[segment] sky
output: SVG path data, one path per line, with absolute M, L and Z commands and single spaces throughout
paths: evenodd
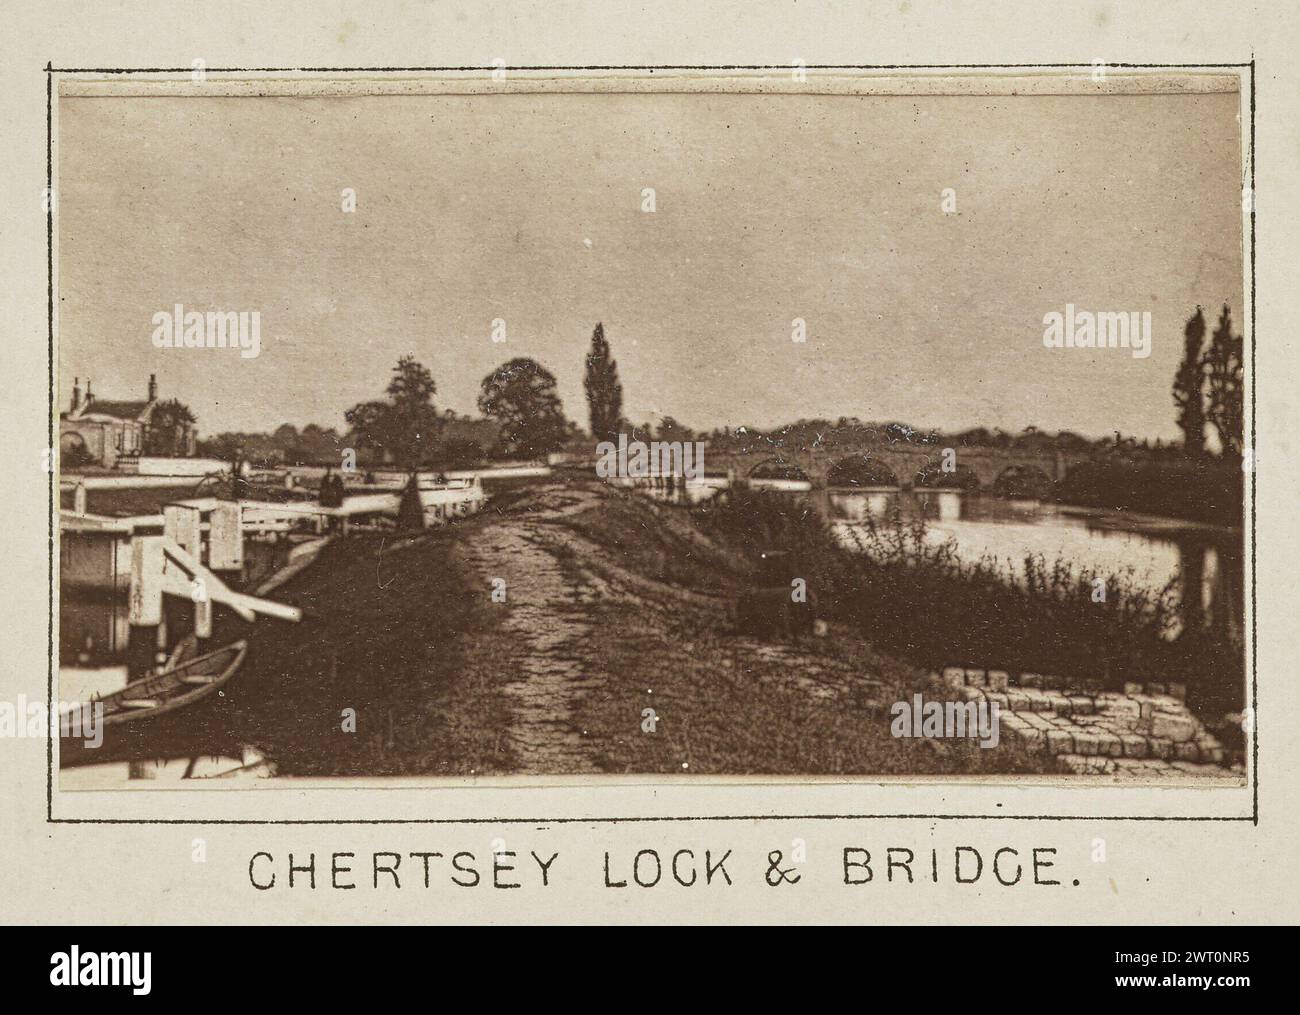
M 1183 325 L 1198 304 L 1212 321 L 1226 301 L 1239 319 L 1243 296 L 1238 95 L 962 96 L 650 94 L 266 97 L 62 97 L 58 114 L 58 406 L 66 408 L 74 376 L 91 379 L 98 398 L 144 398 L 148 374 L 157 373 L 161 397 L 180 397 L 198 416 L 200 434 L 313 423 L 344 428 L 344 409 L 381 395 L 397 357 L 411 353 L 434 372 L 438 406 L 472 414 L 481 378 L 513 356 L 533 356 L 554 373 L 567 415 L 586 426 L 582 365 L 595 323 L 602 321 L 623 381 L 625 415 L 637 422 L 669 415 L 696 429 L 846 416 L 955 430 L 979 426 L 1176 437 L 1170 385 L 1181 354 Z M 260 311 L 263 349 L 254 359 L 223 349 L 155 349 L 152 315 L 180 303 L 188 310 Z M 1073 303 L 1080 311 L 1151 311 L 1153 354 L 1138 360 L 1127 350 L 1045 349 L 1043 316 Z M 356 211 L 342 211 L 343 188 L 356 191 Z M 806 342 L 792 341 L 794 319 L 806 321 Z M 495 319 L 505 320 L 506 342 L 491 341 Z M 954 191 L 956 213 L 944 214 L 944 188 Z M 644 188 L 654 188 L 654 212 L 643 212 Z

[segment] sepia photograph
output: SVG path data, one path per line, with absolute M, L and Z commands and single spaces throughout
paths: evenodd
M 826 71 L 802 65 L 733 72 L 568 72 L 214 74 L 198 61 L 179 73 L 59 76 L 54 84 L 51 301 L 56 324 L 51 409 L 56 428 L 55 784 L 62 791 L 416 778 L 907 779 L 1042 781 L 1105 786 L 1244 787 L 1250 766 L 1251 423 L 1249 115 L 1241 70 L 1086 67 L 1064 70 Z

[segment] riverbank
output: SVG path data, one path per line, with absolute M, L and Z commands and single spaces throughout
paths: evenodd
M 232 617 L 219 622 L 218 639 L 250 637 L 249 661 L 223 694 L 149 729 L 131 730 L 114 752 L 135 759 L 252 750 L 282 776 L 438 776 L 616 774 L 792 775 L 809 776 L 1049 774 L 1068 772 L 1160 778 L 1205 774 L 1194 767 L 1217 752 L 1193 719 L 1188 741 L 1198 748 L 1171 748 L 1164 758 L 1164 735 L 1146 738 L 1150 763 L 1084 760 L 1142 727 L 1128 717 L 1131 703 L 1095 696 L 1092 710 L 1060 705 L 1061 694 L 1008 694 L 992 682 L 955 693 L 944 667 L 999 664 L 968 643 L 972 629 L 1005 645 L 993 624 L 974 626 L 969 601 L 951 617 L 941 609 L 952 588 L 903 599 L 888 588 L 852 588 L 813 569 L 809 578 L 830 621 L 829 637 L 767 640 L 736 632 L 733 603 L 749 582 L 754 550 L 783 546 L 788 502 L 758 498 L 782 517 L 735 518 L 718 529 L 701 515 L 576 476 L 499 493 L 484 513 L 415 535 L 364 533 L 316 542 L 295 566 L 275 574 L 275 599 L 303 608 L 303 622 L 234 629 Z M 982 749 L 969 739 L 897 738 L 891 735 L 892 708 L 919 695 L 930 702 L 975 697 L 1003 708 L 1003 735 L 996 748 Z M 1155 701 L 1175 717 L 1181 731 L 1181 706 Z
M 841 775 L 1054 772 L 1056 763 L 1013 744 L 983 751 L 969 741 L 905 740 L 890 736 L 890 706 L 917 693 L 938 697 L 944 690 L 934 674 L 893 661 L 843 629 L 801 644 L 761 641 L 732 633 L 728 602 L 744 581 L 744 560 L 698 533 L 686 513 L 593 484 L 572 486 L 550 484 L 519 492 L 483 515 L 415 538 L 352 537 L 324 547 L 315 563 L 280 586 L 276 597 L 305 609 L 303 624 L 255 632 L 249 670 L 231 690 L 229 722 L 284 775 L 436 775 L 629 773 Z M 356 710 L 356 734 L 341 729 L 348 708 Z

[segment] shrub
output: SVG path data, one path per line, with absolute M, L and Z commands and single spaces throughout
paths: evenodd
M 878 648 L 934 670 L 950 665 L 1058 675 L 1097 689 L 1120 689 L 1126 681 L 1187 683 L 1190 703 L 1210 712 L 1241 708 L 1244 694 L 1244 646 L 1215 626 L 1181 631 L 1177 575 L 1158 591 L 1138 585 L 1131 570 L 1105 576 L 1060 559 L 1050 563 L 1038 554 L 1024 558 L 1018 578 L 1010 578 L 1010 562 L 985 558 L 971 563 L 958 559 L 955 544 L 930 540 L 923 520 L 903 521 L 899 515 L 850 529 L 845 547 L 813 507 L 792 499 L 737 490 L 726 500 L 702 504 L 693 511 L 699 526 L 719 540 L 751 552 L 768 549 L 788 551 L 818 595 L 823 613 L 859 630 Z

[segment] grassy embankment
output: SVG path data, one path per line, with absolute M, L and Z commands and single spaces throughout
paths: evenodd
M 287 775 L 464 775 L 511 771 L 510 751 L 504 735 L 509 716 L 499 688 L 500 675 L 480 646 L 499 616 L 486 607 L 485 585 L 471 586 L 456 559 L 455 542 L 467 529 L 488 523 L 484 517 L 414 537 L 357 535 L 327 545 L 315 563 L 275 592 L 275 598 L 302 606 L 306 615 L 299 625 L 258 625 L 248 671 L 232 684 L 230 724 Z M 356 711 L 355 734 L 343 731 L 347 709 Z
M 998 560 L 962 562 L 951 545 L 927 541 L 923 523 L 867 522 L 851 551 L 837 544 L 824 521 L 810 511 L 792 511 L 778 499 L 741 492 L 724 503 L 707 503 L 694 511 L 702 528 L 735 545 L 754 539 L 796 554 L 829 615 L 862 632 L 880 649 L 928 668 L 958 666 L 1057 675 L 1070 678 L 1079 687 L 1117 690 L 1128 682 L 1185 683 L 1190 704 L 1212 716 L 1240 706 L 1244 683 L 1244 647 L 1209 625 L 1168 638 L 1178 622 L 1177 579 L 1155 592 L 1136 584 L 1131 573 L 1103 575 L 1032 555 L 1023 560 L 1024 580 L 1011 584 Z
M 747 775 L 774 774 L 805 775 L 1037 772 L 1047 763 L 1006 743 L 1000 750 L 981 750 L 971 742 L 901 740 L 889 735 L 890 705 L 919 691 L 936 698 L 948 696 L 925 672 L 885 656 L 863 638 L 837 627 L 827 639 L 807 639 L 798 644 L 761 642 L 732 633 L 728 603 L 748 578 L 747 546 L 727 546 L 700 532 L 682 509 L 657 505 L 635 496 L 606 492 L 599 507 L 562 520 L 552 549 L 577 582 L 594 572 L 620 592 L 584 605 L 602 636 L 589 646 L 587 664 L 602 690 L 584 697 L 577 718 L 595 746 L 600 767 L 609 773 L 678 772 Z M 640 726 L 645 708 L 654 708 L 658 721 L 653 735 Z
M 511 706 L 504 687 L 524 671 L 521 655 L 534 650 L 501 632 L 502 606 L 489 602 L 489 576 L 468 573 L 458 547 L 466 540 L 499 538 L 498 526 L 524 526 L 530 534 L 529 546 L 559 564 L 574 595 L 546 605 L 548 623 L 596 632 L 552 661 L 581 673 L 586 689 L 577 697 L 570 721 L 598 770 L 611 773 L 776 774 L 807 775 L 1038 772 L 1048 763 L 1006 743 L 998 750 L 981 750 L 970 742 L 896 740 L 889 735 L 889 706 L 918 692 L 943 697 L 926 672 L 894 661 L 846 630 L 798 645 L 759 642 L 730 632 L 727 602 L 745 580 L 745 556 L 699 533 L 686 513 L 602 488 L 593 507 L 538 518 L 539 491 L 513 491 L 484 516 L 379 550 L 380 537 L 351 537 L 327 548 L 318 563 L 277 591 L 277 597 L 303 605 L 311 614 L 299 627 L 279 627 L 256 639 L 253 665 L 232 690 L 231 721 L 287 775 L 488 774 L 520 770 L 510 744 Z M 358 734 L 340 732 L 340 711 L 358 709 Z M 646 707 L 659 717 L 653 734 L 641 729 Z M 604 590 L 598 597 L 578 594 L 595 582 Z

